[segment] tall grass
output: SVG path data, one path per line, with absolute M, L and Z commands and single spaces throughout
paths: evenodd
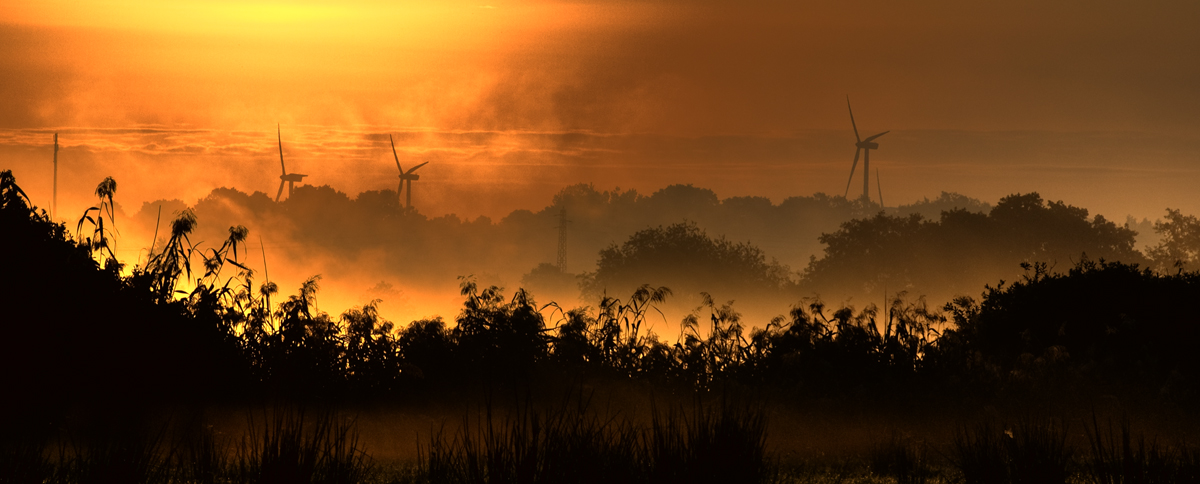
M 1119 442 L 1115 435 L 1111 420 L 1107 426 L 1107 431 L 1102 431 L 1094 415 L 1092 424 L 1087 433 L 1091 453 L 1083 462 L 1090 481 L 1097 484 L 1142 484 L 1200 482 L 1200 450 L 1190 448 L 1186 445 L 1171 447 L 1161 447 L 1152 439 L 1148 444 L 1144 435 L 1133 436 L 1128 421 L 1121 422 Z
M 172 481 L 174 448 L 168 437 L 168 424 L 152 424 L 149 420 L 130 418 L 114 418 L 94 425 L 79 434 L 68 436 L 58 449 L 58 467 L 55 478 L 57 482 L 77 484 L 104 484 L 117 482 L 135 484 L 145 484 L 168 483 Z
M 638 434 L 625 422 L 605 420 L 578 410 L 547 412 L 535 410 L 529 405 L 523 405 L 509 415 L 498 419 L 489 403 L 483 416 L 474 421 L 464 417 L 463 425 L 450 439 L 442 432 L 435 433 L 420 456 L 421 471 L 431 483 L 487 483 L 604 482 L 637 482 L 639 475 Z
M 56 467 L 47 454 L 48 446 L 48 440 L 45 435 L 7 424 L 3 430 L 3 436 L 0 440 L 0 483 L 27 483 L 50 482 L 55 473 Z
M 767 482 L 773 475 L 765 450 L 766 420 L 762 411 L 723 402 L 708 406 L 697 404 L 690 414 L 678 408 L 662 413 L 655 409 L 650 426 L 638 426 L 623 418 L 604 418 L 583 406 L 544 411 L 523 403 L 503 418 L 496 417 L 490 404 L 478 420 L 464 419 L 462 427 L 449 436 L 443 431 L 435 432 L 419 455 L 419 471 L 429 482 L 450 483 L 580 483 Z
M 196 420 L 181 431 L 175 463 L 179 474 L 185 482 L 197 484 L 215 484 L 227 481 L 231 474 L 232 462 L 230 456 L 228 439 L 221 438 L 216 430 L 202 421 Z
M 764 411 L 722 400 L 719 404 L 706 406 L 697 403 L 690 415 L 678 409 L 672 409 L 663 414 L 655 410 L 647 437 L 646 451 L 650 457 L 650 482 L 765 482 L 770 477 L 771 467 L 765 450 L 766 430 L 766 419 Z
M 322 411 L 313 416 L 304 410 L 286 409 L 263 413 L 261 424 L 257 424 L 251 415 L 249 430 L 238 448 L 233 466 L 236 474 L 242 482 L 254 482 L 266 484 L 330 484 L 357 483 L 366 479 L 373 467 L 364 449 L 359 443 L 352 421 L 340 418 L 333 411 Z
M 936 473 L 931 461 L 929 450 L 925 445 L 915 442 L 893 431 L 888 438 L 877 443 L 871 448 L 867 456 L 867 466 L 873 473 L 894 478 L 897 484 L 922 484 L 929 481 Z
M 1074 451 L 1067 444 L 1067 432 L 1063 422 L 1051 420 L 1043 422 L 1026 419 L 1010 425 L 997 425 L 990 421 L 984 421 L 974 426 L 961 429 L 955 436 L 951 445 L 949 459 L 966 484 L 1032 483 L 1043 484 L 1065 483 L 1071 475 Z
M 0 443 L 0 483 L 127 484 L 160 484 L 177 483 L 200 484 L 233 483 L 278 484 L 343 484 L 368 482 L 377 477 L 373 463 L 358 440 L 353 420 L 343 418 L 331 411 L 309 412 L 303 410 L 277 409 L 263 412 L 258 419 L 253 413 L 248 420 L 249 426 L 240 440 L 223 438 L 211 427 L 195 421 L 187 425 L 154 422 L 149 419 L 127 419 L 111 418 L 106 422 L 62 432 L 56 444 L 46 435 L 4 435 Z

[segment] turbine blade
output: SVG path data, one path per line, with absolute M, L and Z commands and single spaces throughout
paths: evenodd
M 890 130 L 872 136 L 863 141 L 869 142 L 890 132 Z
M 419 168 L 429 163 L 430 162 L 424 162 L 412 168 L 406 172 L 404 173 L 406 174 L 410 174 Z
M 400 173 L 404 173 L 404 172 L 398 160 L 398 156 L 395 149 L 391 134 L 389 134 L 389 141 L 391 142 L 391 146 L 396 164 L 398 169 Z
M 284 160 L 282 151 L 281 136 L 280 128 L 277 123 L 277 138 L 278 142 L 280 159 L 281 163 L 282 174 L 285 175 L 287 174 L 286 168 L 284 164 Z
M 286 182 L 281 180 L 275 201 L 278 202 L 281 196 Z
M 404 180 L 400 180 L 399 185 L 397 190 L 398 196 L 398 197 L 403 195 Z
M 847 95 L 847 103 L 852 123 L 856 137 L 856 141 L 860 142 L 862 141 L 857 130 L 856 124 L 853 116 L 852 109 L 850 106 L 850 101 Z
M 854 160 L 851 173 L 848 181 L 844 195 L 844 198 L 848 196 L 848 188 L 852 182 L 857 165 L 861 149 L 856 149 Z

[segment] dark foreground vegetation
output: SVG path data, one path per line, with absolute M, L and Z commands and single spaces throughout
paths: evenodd
M 0 478 L 5 482 L 40 483 L 478 483 L 690 483 L 701 482 L 772 483 L 1048 483 L 1200 483 L 1200 449 L 1183 441 L 1163 442 L 1132 431 L 1126 422 L 1116 431 L 1111 420 L 1101 425 L 1094 415 L 1078 439 L 1066 419 L 985 420 L 959 427 L 951 440 L 941 443 L 924 442 L 894 434 L 875 439 L 871 446 L 856 454 L 783 461 L 766 449 L 767 424 L 762 409 L 726 402 L 653 412 L 650 422 L 638 425 L 623 417 L 599 414 L 583 406 L 536 409 L 527 403 L 494 415 L 491 405 L 465 417 L 455 431 L 436 430 L 424 439 L 416 461 L 386 462 L 375 460 L 360 440 L 355 420 L 342 413 L 287 406 L 247 412 L 241 433 L 224 434 L 197 418 L 177 420 L 143 416 L 116 416 L 63 430 L 51 436 L 10 428 L 0 446 Z
M 372 302 L 335 317 L 314 308 L 320 278 L 313 277 L 287 298 L 241 263 L 248 230 L 236 225 L 220 247 L 200 250 L 188 239 L 198 220 L 186 210 L 165 227 L 166 243 L 151 250 L 147 263 L 124 272 L 113 256 L 113 180 L 97 187 L 98 204 L 81 219 L 73 234 L 35 209 L 7 171 L 0 174 L 0 309 L 4 316 L 2 347 L 6 455 L 0 479 L 25 482 L 362 482 L 382 479 L 450 482 L 695 482 L 706 477 L 739 476 L 722 481 L 763 482 L 839 474 L 834 463 L 805 468 L 773 457 L 766 449 L 767 407 L 748 400 L 799 407 L 828 404 L 908 408 L 1020 404 L 1063 409 L 1104 398 L 1168 408 L 1193 408 L 1200 400 L 1200 315 L 1187 302 L 1200 300 L 1200 273 L 1178 270 L 1164 274 L 1127 263 L 1082 258 L 1068 271 L 1054 272 L 1034 261 L 1017 282 L 988 287 L 979 300 L 961 297 L 940 311 L 896 293 L 882 306 L 828 308 L 820 300 L 806 300 L 761 327 L 747 326 L 733 306 L 704 295 L 704 305 L 683 321 L 679 335 L 656 335 L 645 328 L 656 307 L 673 295 L 666 287 L 641 286 L 627 298 L 601 297 L 595 309 L 539 306 L 530 294 L 462 281 L 463 308 L 451 325 L 437 317 L 398 328 L 379 317 Z M 1084 444 L 1068 439 L 1062 422 L 1016 420 L 965 428 L 940 447 L 883 439 L 864 467 L 902 482 L 961 478 L 969 482 L 1062 482 L 1070 475 L 1102 482 L 1186 482 L 1195 476 L 1196 452 L 1185 443 L 1138 442 L 1125 427 L 1120 438 L 1095 421 Z M 365 405 L 430 405 L 524 392 L 532 399 L 520 404 L 486 407 L 452 428 L 430 433 L 416 465 L 403 471 L 376 466 L 358 443 L 342 409 Z M 654 411 L 607 414 L 579 402 L 552 408 L 536 402 L 584 388 L 620 391 L 654 387 L 662 402 Z M 239 434 L 220 439 L 201 423 L 184 423 L 178 408 L 202 421 L 208 406 L 253 408 Z

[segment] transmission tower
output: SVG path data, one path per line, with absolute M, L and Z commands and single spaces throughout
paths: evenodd
M 51 218 L 57 217 L 57 154 L 59 150 L 58 137 L 58 133 L 54 133 L 54 153 L 53 164 L 54 168 L 53 175 L 53 197 L 51 207 Z
M 558 225 L 556 227 L 559 231 L 557 261 L 557 265 L 561 273 L 566 273 L 566 235 L 567 227 L 570 223 L 570 221 L 566 219 L 566 211 L 564 206 L 560 209 Z

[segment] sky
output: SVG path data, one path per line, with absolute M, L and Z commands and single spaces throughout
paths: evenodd
M 955 191 L 993 202 L 1006 194 L 1034 191 L 1112 216 L 1158 217 L 1168 207 L 1200 212 L 1193 188 L 1200 179 L 1200 31 L 1200 5 L 1193 1 L 805 2 L 468 1 L 403 2 L 1 1 L 0 9 L 0 153 L 37 200 L 47 198 L 52 134 L 60 132 L 61 194 L 86 193 L 105 175 L 117 178 L 127 205 L 159 198 L 197 199 L 219 185 L 272 193 L 277 187 L 276 125 L 293 171 L 348 193 L 395 186 L 397 179 L 386 135 L 394 135 L 402 165 L 424 162 L 415 202 L 424 213 L 499 217 L 516 208 L 540 208 L 561 187 L 579 181 L 651 192 L 674 182 L 709 187 L 722 196 L 761 195 L 774 199 L 844 190 L 854 149 L 846 103 L 849 96 L 864 135 L 890 130 L 871 157 L 889 205 Z
M 993 203 L 1005 195 L 1034 191 L 1121 221 L 1127 216 L 1158 218 L 1170 207 L 1200 214 L 1200 28 L 1200 3 L 1193 0 L 1107 1 L 690 1 L 258 1 L 0 1 L 0 169 L 11 169 L 34 202 L 47 207 L 52 199 L 53 133 L 59 133 L 59 215 L 70 220 L 93 201 L 92 190 L 107 175 L 119 181 L 117 201 L 131 212 L 148 200 L 179 198 L 190 204 L 220 186 L 275 194 L 279 184 L 277 128 L 289 171 L 308 175 L 304 183 L 327 184 L 348 194 L 397 186 L 390 135 L 404 169 L 423 162 L 412 203 L 424 214 L 500 218 L 517 208 L 539 210 L 563 187 L 579 182 L 650 193 L 673 182 L 711 188 L 721 197 L 759 195 L 778 203 L 789 196 L 845 192 L 855 146 L 846 101 L 850 100 L 862 136 L 885 131 L 870 167 L 888 206 L 952 191 Z

